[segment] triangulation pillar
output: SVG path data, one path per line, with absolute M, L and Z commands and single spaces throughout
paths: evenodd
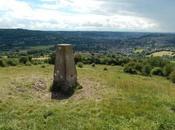
M 73 90 L 77 83 L 77 73 L 75 64 L 74 59 L 73 49 L 72 45 L 68 44 L 58 44 L 56 47 L 56 56 L 55 60 L 54 75 L 53 85 L 51 91 L 54 92 L 59 92 L 63 94 L 69 94 L 73 92 Z

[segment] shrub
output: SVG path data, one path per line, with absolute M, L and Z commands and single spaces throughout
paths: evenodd
M 95 67 L 96 66 L 95 63 L 92 63 L 92 67 Z
M 19 62 L 22 64 L 26 64 L 29 60 L 30 59 L 26 56 L 22 56 L 21 58 L 20 56 Z
M 107 67 L 103 67 L 105 68 L 102 70 L 107 71 L 108 70 Z
M 48 60 L 49 64 L 55 64 L 55 60 L 56 56 L 54 52 L 53 54 L 51 54 Z
M 43 64 L 42 66 L 41 64 L 41 68 L 45 68 L 47 67 Z
M 163 70 L 164 76 L 169 76 L 171 72 L 175 70 L 175 66 L 172 64 L 166 64 L 168 65 L 164 66 Z
M 151 75 L 154 75 L 163 76 L 163 73 L 162 68 L 158 67 L 156 67 L 151 70 Z
M 2 67 L 6 67 L 7 65 L 6 60 L 4 59 L 0 59 L 0 66 Z
M 175 71 L 171 72 L 171 73 L 169 77 L 172 82 L 175 83 Z
M 82 61 L 82 56 L 79 54 L 75 54 L 74 59 L 75 63 L 77 64 L 77 63 Z
M 30 61 L 29 61 L 24 65 L 29 66 L 31 66 L 32 65 Z
M 148 64 L 144 65 L 142 69 L 142 73 L 145 75 L 150 75 L 151 69 L 152 71 L 152 66 Z
M 8 65 L 11 66 L 17 66 L 19 63 L 18 59 L 9 59 L 7 62 Z
M 78 62 L 77 65 L 79 68 L 83 68 L 83 63 L 82 62 Z
M 168 62 L 167 60 L 161 57 L 153 57 L 149 58 L 146 62 L 148 63 L 152 66 L 157 67 L 161 67 L 165 66 Z
M 136 69 L 131 66 L 128 66 L 128 65 L 124 67 L 124 72 L 132 74 L 137 74 L 137 73 Z
M 142 71 L 142 64 L 138 62 L 136 62 L 135 65 L 135 69 L 140 72 Z
M 124 72 L 132 74 L 136 74 L 141 72 L 142 68 L 142 67 L 141 63 L 130 61 L 132 62 L 130 62 L 124 66 Z

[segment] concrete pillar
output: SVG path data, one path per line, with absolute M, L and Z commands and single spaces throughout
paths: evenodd
M 65 93 L 69 93 L 73 90 L 77 83 L 77 73 L 75 64 L 74 60 L 73 49 L 72 45 L 68 44 L 60 44 L 56 46 L 56 55 L 54 71 L 54 79 L 52 89 L 53 92 L 60 92 L 64 94 Z

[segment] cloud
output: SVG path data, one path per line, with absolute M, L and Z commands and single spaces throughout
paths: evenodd
M 7 3 L 7 0 L 1 0 L 0 5 L 0 28 L 22 28 L 42 30 L 93 30 L 116 31 L 146 31 L 155 30 L 159 28 L 159 23 L 152 19 L 142 16 L 136 15 L 136 13 L 124 8 L 128 8 L 132 5 L 126 2 L 126 0 L 116 2 L 113 0 L 105 1 L 107 0 L 47 0 L 40 0 L 39 4 L 34 6 L 24 1 L 14 0 L 9 0 Z

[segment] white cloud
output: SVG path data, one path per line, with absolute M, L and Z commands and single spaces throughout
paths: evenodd
M 15 0 L 1 0 L 0 5 L 0 11 L 4 13 L 0 13 L 0 27 L 22 28 L 32 29 L 47 30 L 110 30 L 122 30 L 133 31 L 146 31 L 154 28 L 158 28 L 158 24 L 154 21 L 150 19 L 133 15 L 132 15 L 125 10 L 120 10 L 116 11 L 119 13 L 110 13 L 110 15 L 106 14 L 98 13 L 95 12 L 104 12 L 109 10 L 104 8 L 104 6 L 107 3 L 103 0 L 47 0 L 39 0 L 43 3 L 37 8 L 32 7 L 29 3 L 23 1 Z M 122 13 L 125 12 L 125 15 Z

